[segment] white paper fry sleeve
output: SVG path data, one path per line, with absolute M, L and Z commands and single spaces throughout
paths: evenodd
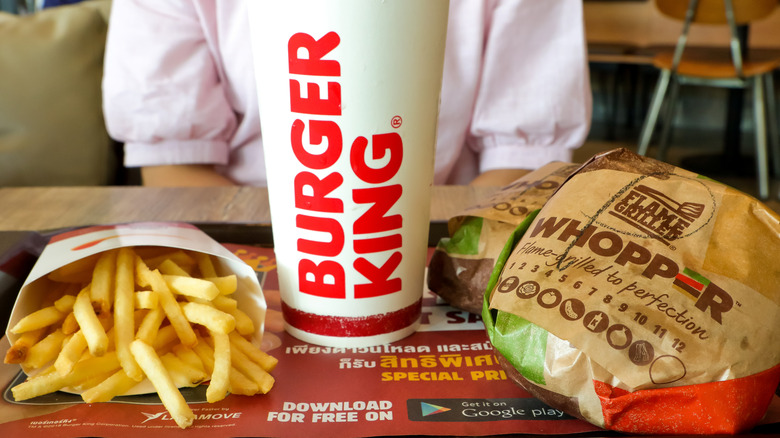
M 179 249 L 211 255 L 217 275 L 237 275 L 238 288 L 232 296 L 238 303 L 238 307 L 252 319 L 255 329 L 252 342 L 259 347 L 262 341 L 266 304 L 256 273 L 250 266 L 195 226 L 183 223 L 142 222 L 125 224 L 84 228 L 55 235 L 44 249 L 22 287 L 11 314 L 6 332 L 11 344 L 20 336 L 10 331 L 23 317 L 39 309 L 44 296 L 49 293 L 54 283 L 47 277 L 56 270 L 74 263 L 83 263 L 87 266 L 94 267 L 94 262 L 88 262 L 104 252 L 124 247 L 145 248 L 158 247 L 173 250 Z M 130 392 L 141 393 L 154 392 L 153 388 L 145 380 Z

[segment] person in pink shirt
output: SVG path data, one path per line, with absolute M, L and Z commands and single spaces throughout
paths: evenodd
M 140 167 L 144 185 L 266 185 L 265 168 L 246 7 L 244 0 L 121 0 L 113 3 L 105 57 L 103 88 L 105 122 L 111 136 L 125 145 L 125 167 Z M 589 130 L 592 110 L 581 0 L 451 0 L 436 149 L 435 184 L 509 184 L 527 169 L 535 169 L 551 161 L 570 161 L 573 150 L 582 145 Z

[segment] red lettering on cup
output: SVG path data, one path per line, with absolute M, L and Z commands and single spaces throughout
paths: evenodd
M 342 299 L 346 298 L 345 276 L 343 267 L 336 262 L 328 260 L 323 261 L 317 265 L 312 260 L 303 259 L 299 261 L 298 267 L 299 287 L 300 291 L 310 295 L 336 299 Z
M 322 58 L 338 46 L 340 42 L 340 38 L 336 32 L 329 32 L 318 40 L 305 33 L 295 33 L 288 41 L 288 48 L 289 70 L 290 74 L 295 74 L 315 76 L 340 76 L 340 64 L 334 60 L 323 60 Z M 305 58 L 299 57 L 302 48 L 309 57 Z
M 356 234 L 366 234 L 400 229 L 402 225 L 402 216 L 398 214 L 387 216 L 385 215 L 396 203 L 400 198 L 402 194 L 402 186 L 397 184 L 396 185 L 384 186 L 356 189 L 353 190 L 353 201 L 357 204 L 374 204 L 368 209 L 354 222 L 353 231 Z
M 308 254 L 326 257 L 334 257 L 340 254 L 344 246 L 344 232 L 339 222 L 335 219 L 322 217 L 316 217 L 305 215 L 296 215 L 296 227 L 300 229 L 314 231 L 330 235 L 330 241 L 319 241 L 304 239 L 298 239 L 297 244 L 298 251 Z
M 334 32 L 330 32 L 318 40 L 305 33 L 297 33 L 288 40 L 288 60 L 290 73 L 311 76 L 340 76 L 340 65 L 338 61 L 321 59 L 340 44 L 340 37 Z M 316 83 L 306 83 L 307 93 L 305 99 L 301 93 L 301 85 L 297 79 L 290 79 L 290 103 L 292 112 L 309 114 L 332 115 L 341 115 L 341 90 L 339 82 L 327 82 L 327 97 L 323 99 L 320 95 L 320 86 Z M 300 57 L 304 53 L 307 57 Z
M 364 137 L 358 137 L 353 143 L 350 155 L 350 161 L 354 172 L 360 179 L 368 183 L 378 184 L 386 182 L 396 175 L 401 165 L 403 158 L 403 141 L 399 134 L 394 133 L 372 135 L 372 141 L 371 158 L 377 160 L 382 158 L 389 153 L 389 162 L 382 167 L 378 168 L 373 168 L 368 165 L 365 160 L 365 154 L 368 147 L 368 140 Z
M 344 201 L 335 195 L 344 182 L 346 175 L 333 171 L 324 176 L 313 171 L 327 171 L 341 159 L 343 146 L 342 130 L 337 120 L 318 120 L 313 117 L 306 121 L 297 118 L 292 124 L 290 134 L 292 152 L 300 164 L 306 169 L 295 174 L 293 191 L 295 208 L 307 212 L 296 216 L 296 228 L 301 231 L 314 232 L 298 238 L 296 249 L 302 256 L 298 266 L 299 290 L 304 293 L 327 298 L 346 299 L 345 270 L 350 268 L 365 278 L 367 282 L 354 285 L 354 298 L 372 298 L 397 292 L 402 289 L 402 278 L 392 277 L 404 258 L 401 252 L 403 219 L 400 214 L 388 214 L 404 194 L 401 184 L 385 184 L 397 174 L 403 161 L 403 141 L 398 133 L 373 134 L 370 141 L 362 135 L 352 142 L 349 158 L 352 171 L 367 186 L 352 189 L 352 201 L 356 204 L 369 206 L 352 225 L 353 239 L 346 239 L 344 221 L 337 215 L 345 212 Z M 331 78 L 340 76 L 339 61 L 323 58 L 339 45 L 340 37 L 333 31 L 317 40 L 305 33 L 297 33 L 288 40 L 289 74 L 327 78 L 327 96 L 320 96 L 320 85 L 326 82 L 313 79 L 308 82 L 300 76 L 289 79 L 291 112 L 312 115 L 341 116 L 341 84 Z M 333 260 L 321 259 L 342 255 L 346 240 L 352 240 L 354 252 L 361 255 L 351 262 L 340 263 Z M 303 83 L 306 88 L 305 98 L 302 92 Z M 327 218 L 316 213 L 328 213 Z M 308 129 L 308 143 L 305 138 Z
M 366 284 L 359 284 L 355 285 L 355 298 L 366 298 L 387 295 L 401 290 L 402 282 L 400 278 L 389 278 L 399 265 L 402 259 L 402 254 L 399 252 L 394 252 L 381 267 L 377 267 L 365 258 L 358 258 L 354 263 L 354 268 L 370 281 Z
M 304 147 L 303 136 L 306 126 L 304 122 L 300 120 L 294 120 L 291 130 L 291 145 L 296 158 L 306 167 L 312 169 L 325 169 L 335 164 L 341 155 L 342 147 L 342 135 L 339 127 L 334 121 L 323 121 L 315 120 L 309 121 L 309 145 L 321 145 L 323 140 L 327 140 L 327 145 L 325 150 L 319 154 L 314 154 L 310 152 Z
M 399 233 L 388 236 L 375 237 L 364 239 L 355 239 L 353 243 L 353 248 L 357 254 L 377 253 L 401 248 L 402 244 L 402 237 Z
M 336 82 L 327 82 L 327 97 L 323 99 L 320 94 L 320 86 L 315 83 L 306 83 L 307 97 L 302 96 L 300 83 L 294 79 L 290 79 L 290 99 L 291 111 L 297 113 L 331 115 L 341 115 L 341 91 L 340 84 Z
M 310 172 L 302 172 L 295 176 L 294 185 L 295 207 L 306 210 L 323 212 L 338 213 L 343 213 L 344 209 L 342 200 L 338 198 L 328 197 L 331 193 L 343 183 L 343 177 L 338 173 L 331 173 L 322 179 Z M 305 194 L 309 192 L 312 194 Z

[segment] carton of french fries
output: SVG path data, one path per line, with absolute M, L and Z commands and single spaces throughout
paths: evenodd
M 11 314 L 6 333 L 11 345 L 5 356 L 5 363 L 18 363 L 29 378 L 12 389 L 15 400 L 24 400 L 57 391 L 80 394 L 86 403 L 107 401 L 116 396 L 157 392 L 163 404 L 181 429 L 190 426 L 195 417 L 178 388 L 207 384 L 207 401 L 211 403 L 221 400 L 229 394 L 250 395 L 267 393 L 275 383 L 271 373 L 277 360 L 260 349 L 266 305 L 257 277 L 251 267 L 197 228 L 187 224 L 154 222 L 95 227 L 66 232 L 51 239 L 23 285 Z

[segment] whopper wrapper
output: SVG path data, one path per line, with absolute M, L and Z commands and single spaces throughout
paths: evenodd
M 547 402 L 605 428 L 635 433 L 733 433 L 751 428 L 763 417 L 780 379 L 780 217 L 753 198 L 721 184 L 674 167 L 620 149 L 596 157 L 573 175 L 548 201 L 525 232 L 508 245 L 513 252 L 498 263 L 483 312 L 492 342 L 521 385 Z
M 139 254 L 153 252 L 161 253 L 182 249 L 211 255 L 217 274 L 222 275 L 236 274 L 239 286 L 233 296 L 238 302 L 238 307 L 252 319 L 256 330 L 251 342 L 257 346 L 261 346 L 266 305 L 256 274 L 250 266 L 195 226 L 179 223 L 142 222 L 117 225 L 91 227 L 62 233 L 54 236 L 44 249 L 22 287 L 11 314 L 6 334 L 12 345 L 20 336 L 10 331 L 23 317 L 39 309 L 45 295 L 51 291 L 53 283 L 47 276 L 59 268 L 80 263 L 86 266 L 95 266 L 94 258 L 105 251 L 125 247 L 139 248 Z M 124 395 L 151 393 L 155 388 L 145 379 Z M 68 392 L 81 393 L 77 389 Z M 30 369 L 22 369 L 29 374 Z M 159 252 L 153 247 L 159 247 Z
M 561 162 L 552 162 L 521 177 L 478 204 L 470 206 L 450 219 L 448 223 L 449 237 L 440 240 L 429 263 L 428 287 L 451 305 L 476 314 L 481 313 L 484 293 L 497 258 L 509 237 L 516 228 L 533 217 L 565 180 L 580 165 Z

